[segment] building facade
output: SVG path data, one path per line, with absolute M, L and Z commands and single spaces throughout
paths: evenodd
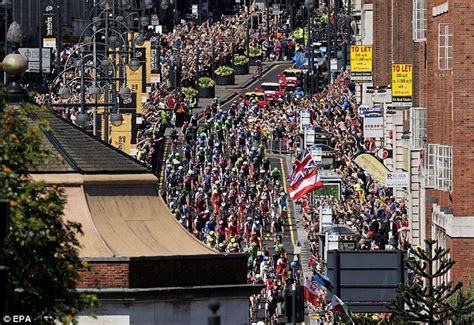
M 11 18 L 19 23 L 22 27 L 24 36 L 23 43 L 23 47 L 39 47 L 39 26 L 43 26 L 43 19 L 42 14 L 44 7 L 50 4 L 58 3 L 57 1 L 49 0 L 12 0 Z M 92 5 L 94 0 L 61 0 L 59 3 L 59 13 L 62 37 L 77 35 L 84 29 L 87 19 L 88 7 Z
M 451 249 L 450 257 L 457 262 L 448 278 L 467 281 L 474 275 L 472 265 L 474 261 L 474 174 L 474 152 L 471 147 L 474 142 L 474 114 L 469 108 L 471 100 L 474 96 L 472 92 L 473 47 L 474 33 L 471 22 L 474 18 L 474 2 L 458 0 L 412 0 L 408 1 L 390 0 L 374 1 L 374 86 L 386 86 L 391 84 L 391 63 L 407 63 L 413 65 L 413 106 L 408 109 L 396 108 L 393 116 L 386 115 L 386 120 L 392 124 L 387 131 L 391 134 L 394 151 L 393 169 L 399 170 L 400 166 L 410 172 L 410 187 L 406 192 L 410 214 L 411 237 L 413 244 L 418 245 L 426 238 L 437 239 L 438 245 Z M 385 98 L 385 106 L 391 106 L 390 98 Z

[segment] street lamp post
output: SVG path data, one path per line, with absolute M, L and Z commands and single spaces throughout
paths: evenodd
M 21 86 L 19 81 L 27 69 L 27 62 L 25 58 L 17 52 L 22 40 L 23 35 L 20 26 L 17 22 L 13 22 L 9 27 L 6 40 L 10 45 L 12 52 L 3 59 L 2 67 L 6 75 L 8 76 L 6 89 L 9 96 L 9 102 L 17 104 L 24 102 L 26 95 L 26 91 Z
M 98 132 L 96 124 L 97 108 L 104 107 L 104 140 L 108 142 L 109 138 L 109 123 L 115 126 L 120 125 L 123 119 L 119 111 L 119 97 L 125 100 L 130 98 L 131 90 L 126 86 L 127 78 L 125 66 L 128 65 L 131 71 L 137 71 L 141 65 L 135 54 L 135 45 L 141 46 L 145 42 L 143 28 L 149 25 L 149 17 L 144 16 L 146 11 L 153 8 L 153 0 L 142 0 L 142 8 L 136 8 L 132 0 L 109 0 L 100 2 L 95 2 L 89 13 L 89 22 L 80 37 L 80 46 L 72 52 L 65 64 L 64 69 L 56 78 L 53 84 L 62 78 L 63 85 L 59 93 L 61 98 L 66 99 L 71 95 L 68 84 L 80 79 L 80 103 L 70 104 L 50 104 L 56 106 L 79 106 L 81 111 L 76 120 L 78 126 L 85 126 L 89 118 L 86 111 L 87 106 L 95 106 L 94 116 L 93 131 L 96 136 Z M 86 103 L 86 83 L 92 83 L 88 88 L 89 94 L 93 96 L 94 104 Z M 68 71 L 75 71 L 80 74 L 80 78 L 66 79 Z M 98 103 L 98 97 L 104 93 L 103 103 Z M 86 76 L 86 68 L 92 71 L 92 76 Z M 136 37 L 134 33 L 137 29 L 139 33 Z M 87 35 L 92 29 L 92 35 Z M 73 59 L 78 55 L 80 59 Z M 92 52 L 88 49 L 93 46 Z

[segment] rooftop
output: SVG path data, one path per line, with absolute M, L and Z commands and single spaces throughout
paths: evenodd
M 49 130 L 44 133 L 44 145 L 51 152 L 53 157 L 48 159 L 33 171 L 33 173 L 69 173 L 92 174 L 123 174 L 146 173 L 150 172 L 149 168 L 144 164 L 103 141 L 96 138 L 79 127 L 50 113 L 38 111 L 29 115 L 36 123 L 39 119 L 48 121 L 49 126 Z

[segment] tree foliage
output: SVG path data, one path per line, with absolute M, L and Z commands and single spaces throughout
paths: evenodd
M 37 108 L 29 104 L 19 106 L 6 105 L 0 112 L 0 197 L 10 200 L 10 231 L 0 252 L 0 260 L 9 267 L 8 314 L 28 315 L 34 319 L 34 323 L 53 323 L 54 318 L 63 322 L 73 321 L 73 316 L 96 300 L 94 296 L 79 294 L 75 288 L 81 270 L 88 269 L 88 265 L 80 259 L 78 250 L 80 245 L 76 235 L 82 233 L 80 224 L 63 220 L 63 212 L 65 201 L 64 193 L 59 187 L 33 182 L 27 171 L 46 159 L 57 159 L 44 149 L 41 140 L 41 130 L 48 127 L 43 122 L 36 126 L 27 120 L 27 111 Z
M 462 291 L 463 284 L 459 281 L 454 285 L 451 281 L 447 282 L 436 280 L 441 279 L 446 275 L 455 263 L 449 256 L 449 249 L 445 249 L 436 245 L 437 241 L 433 240 L 425 240 L 426 245 L 426 249 L 417 249 L 413 250 L 414 257 L 406 259 L 406 265 L 409 271 L 415 275 L 416 280 L 409 285 L 401 284 L 397 290 L 399 301 L 393 302 L 390 308 L 394 314 L 394 318 L 398 323 L 417 322 L 432 324 L 441 324 L 446 321 L 454 318 L 474 312 L 474 300 L 472 296 L 466 296 Z M 453 300 L 456 295 L 460 299 Z

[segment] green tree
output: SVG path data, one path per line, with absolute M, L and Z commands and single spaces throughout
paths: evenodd
M 459 306 L 467 305 L 473 307 L 474 305 L 474 298 L 473 285 L 470 281 L 466 289 L 467 290 L 457 292 L 452 298 L 451 303 L 456 307 L 454 308 L 459 308 Z M 454 314 L 452 320 L 453 324 L 466 325 L 474 324 L 474 309 L 470 313 L 462 314 Z
M 425 240 L 426 245 L 426 249 L 416 249 L 412 251 L 414 256 L 406 260 L 406 265 L 409 271 L 413 272 L 416 279 L 413 283 L 408 285 L 402 284 L 397 288 L 398 298 L 398 302 L 393 302 L 390 308 L 393 311 L 394 321 L 398 323 L 415 322 L 419 322 L 431 324 L 441 324 L 456 317 L 469 314 L 474 312 L 474 301 L 472 296 L 467 296 L 462 293 L 463 284 L 459 281 L 454 285 L 451 281 L 438 283 L 437 279 L 442 279 L 449 271 L 456 262 L 448 257 L 449 249 L 445 249 L 436 245 L 437 241 L 433 240 Z M 460 295 L 461 299 L 452 300 L 455 295 Z
M 80 245 L 76 235 L 82 233 L 80 224 L 63 220 L 65 198 L 63 192 L 59 187 L 33 182 L 28 171 L 37 166 L 46 159 L 58 159 L 45 150 L 42 141 L 41 129 L 48 128 L 43 122 L 35 126 L 27 117 L 27 112 L 37 108 L 30 104 L 19 106 L 6 105 L 0 112 L 0 198 L 10 199 L 10 232 L 0 252 L 0 260 L 10 268 L 8 297 L 9 303 L 9 314 L 28 315 L 33 318 L 35 324 L 44 324 L 53 323 L 54 319 L 69 323 L 76 314 L 96 301 L 95 296 L 78 293 L 75 288 L 79 275 L 79 271 L 88 269 L 87 263 L 80 260 L 78 249 Z M 5 98 L 5 92 L 0 88 L 0 98 Z

